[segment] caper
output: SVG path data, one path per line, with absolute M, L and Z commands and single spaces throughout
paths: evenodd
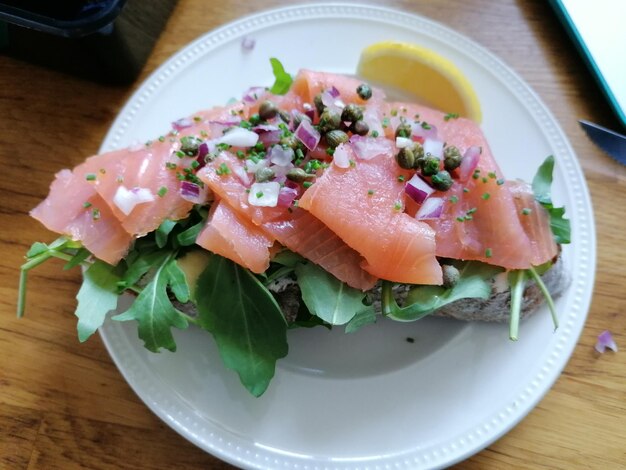
M 410 169 L 414 168 L 415 162 L 415 155 L 410 147 L 402 148 L 396 156 L 396 161 L 400 167 L 406 169 Z
M 349 137 L 344 131 L 340 130 L 333 130 L 325 134 L 326 141 L 329 147 L 334 148 L 343 143 L 348 141 Z
M 284 123 L 289 124 L 291 117 L 289 113 L 287 111 L 283 110 L 279 110 L 278 113 L 281 119 Z
M 299 183 L 303 182 L 310 178 L 314 177 L 316 175 L 311 175 L 301 168 L 292 168 L 286 173 L 286 178 L 292 181 Z
M 198 150 L 199 146 L 202 142 L 201 140 L 195 137 L 191 136 L 185 136 L 180 139 L 181 145 L 180 149 L 185 155 L 190 156 L 195 156 L 198 154 Z
M 412 150 L 416 157 L 416 159 L 423 159 L 424 157 L 424 150 L 423 145 L 419 142 L 414 142 L 413 145 Z
M 321 94 L 317 94 L 314 98 L 314 105 L 317 111 L 318 115 L 322 114 L 325 108 L 325 106 L 323 103 L 322 99 Z
M 363 112 L 360 107 L 355 104 L 347 104 L 344 108 L 341 114 L 341 121 L 355 122 L 363 119 Z
M 339 128 L 341 124 L 341 118 L 340 114 L 336 111 L 328 109 L 325 109 L 321 115 L 318 125 L 320 132 L 325 133 Z
M 444 167 L 446 170 L 451 171 L 459 167 L 461 163 L 462 159 L 461 153 L 457 147 L 453 146 L 449 146 L 444 149 Z
M 401 137 L 408 138 L 411 136 L 412 130 L 411 126 L 404 122 L 400 124 L 399 124 L 397 128 L 396 127 L 395 136 L 397 137 Z
M 427 155 L 424 159 L 421 166 L 423 175 L 427 176 L 431 176 L 435 175 L 439 172 L 440 166 L 440 162 L 439 158 L 431 155 Z
M 293 129 L 297 129 L 303 120 L 307 120 L 307 121 L 311 122 L 311 119 L 306 114 L 298 112 L 295 112 L 293 116 Z
M 267 100 L 262 102 L 259 108 L 259 114 L 260 118 L 264 120 L 268 120 L 273 118 L 278 114 L 278 109 L 276 105 L 271 101 Z
M 442 191 L 447 191 L 453 185 L 453 181 L 450 175 L 447 170 L 438 171 L 433 177 L 432 175 L 431 182 L 432 186 L 436 189 Z
M 359 97 L 364 100 L 369 100 L 372 96 L 372 92 L 371 88 L 368 84 L 364 83 L 362 83 L 357 87 L 356 91 Z
M 369 132 L 369 126 L 366 122 L 362 120 L 359 120 L 355 122 L 350 126 L 350 130 L 354 133 L 358 135 L 363 136 L 367 135 Z
M 294 151 L 299 148 L 300 148 L 301 144 L 301 142 L 294 136 L 296 135 L 291 134 L 280 139 L 279 143 L 284 147 L 293 149 Z
M 454 287 L 457 283 L 460 277 L 460 272 L 455 266 L 451 265 L 446 265 L 442 265 L 443 281 L 443 287 L 450 288 Z
M 275 176 L 275 171 L 268 167 L 260 167 L 255 173 L 255 178 L 257 182 L 266 182 L 274 178 Z

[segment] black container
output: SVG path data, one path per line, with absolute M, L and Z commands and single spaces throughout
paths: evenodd
M 175 5 L 175 0 L 0 0 L 0 53 L 97 81 L 114 84 L 128 84 L 134 81 L 140 72 Z

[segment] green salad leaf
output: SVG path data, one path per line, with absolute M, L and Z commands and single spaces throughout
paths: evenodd
M 459 279 L 453 287 L 447 288 L 442 286 L 422 285 L 411 288 L 406 299 L 403 307 L 399 307 L 393 295 L 392 283 L 383 281 L 382 304 L 382 314 L 398 321 L 412 321 L 420 319 L 432 313 L 436 310 L 452 302 L 465 298 L 478 298 L 487 299 L 491 293 L 491 286 L 490 281 L 497 273 L 502 272 L 503 268 L 476 261 L 468 261 L 455 264 L 459 271 Z
M 345 333 L 353 333 L 359 330 L 363 327 L 367 325 L 372 324 L 376 322 L 377 316 L 373 306 L 360 311 L 346 324 L 345 329 Z
M 301 263 L 296 265 L 295 272 L 302 295 L 302 299 L 310 311 L 323 320 L 332 325 L 342 325 L 348 323 L 355 315 L 363 310 L 372 309 L 363 303 L 365 295 L 362 291 L 350 287 L 314 263 Z
M 158 352 L 162 347 L 173 352 L 177 349 L 171 330 L 172 326 L 183 330 L 189 325 L 186 317 L 174 308 L 167 292 L 168 287 L 181 281 L 174 275 L 170 264 L 175 264 L 175 252 L 170 252 L 160 260 L 159 264 L 153 267 L 154 274 L 148 284 L 143 287 L 131 306 L 127 311 L 113 317 L 113 320 L 122 321 L 137 320 L 139 336 L 144 342 L 144 347 L 153 352 Z
M 211 255 L 205 268 L 198 279 L 195 296 L 197 304 L 199 326 L 211 333 L 216 341 L 225 366 L 237 372 L 243 385 L 255 396 L 261 396 L 265 392 L 275 372 L 275 364 L 278 359 L 286 356 L 288 349 L 286 333 L 287 325 L 280 308 L 272 295 L 250 271 L 223 257 L 216 255 Z
M 274 58 L 270 58 L 270 61 L 275 79 L 274 83 L 270 89 L 270 92 L 277 95 L 282 95 L 286 94 L 289 90 L 293 81 L 293 80 L 290 74 L 286 72 L 282 64 L 278 59 Z
M 103 323 L 107 313 L 116 309 L 119 296 L 118 287 L 118 283 L 121 279 L 116 268 L 101 261 L 96 261 L 83 272 L 83 282 L 77 295 L 78 305 L 75 314 L 78 318 L 77 328 L 79 341 L 84 343 Z
M 564 217 L 565 211 L 564 207 L 558 208 L 553 205 L 551 198 L 551 186 L 553 179 L 553 170 L 555 161 L 553 156 L 548 156 L 539 168 L 532 182 L 532 187 L 535 198 L 546 210 L 549 215 L 551 228 L 556 243 L 561 244 L 568 244 L 571 240 L 571 227 L 570 220 Z

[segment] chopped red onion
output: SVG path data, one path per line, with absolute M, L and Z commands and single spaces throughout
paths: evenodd
M 363 160 L 369 160 L 382 155 L 390 155 L 394 153 L 394 146 L 392 142 L 387 139 L 378 139 L 373 137 L 354 135 L 350 138 L 350 142 L 357 157 Z
M 384 130 L 382 126 L 381 120 L 378 115 L 376 111 L 373 107 L 369 106 L 365 108 L 364 115 L 363 119 L 366 124 L 367 122 L 370 132 L 371 133 L 376 132 L 379 136 L 384 136 Z
M 618 349 L 617 345 L 615 342 L 610 331 L 606 330 L 599 335 L 598 334 L 598 339 L 595 345 L 595 349 L 600 353 L 604 353 L 607 347 L 613 351 L 617 353 Z
M 313 121 L 315 117 L 315 112 L 316 112 L 314 108 L 310 107 L 307 109 L 305 106 L 305 110 L 304 114 L 312 120 L 310 121 Z
M 248 195 L 248 203 L 253 206 L 266 207 L 276 207 L 280 190 L 280 184 L 277 182 L 266 182 L 260 183 L 256 182 L 251 185 L 249 194 Z
M 334 86 L 331 89 L 323 91 L 321 95 L 322 103 L 329 109 L 337 112 L 341 112 L 341 110 L 345 105 L 338 97 L 339 93 Z M 332 91 L 335 90 L 335 92 Z
M 270 162 L 276 165 L 283 166 L 287 165 L 292 162 L 295 156 L 293 149 L 288 147 L 284 148 L 280 145 L 275 145 L 270 148 L 269 155 Z
M 247 148 L 252 147 L 257 143 L 259 138 L 258 134 L 252 131 L 239 127 L 235 127 L 227 132 L 219 139 L 219 143 L 223 143 L 237 147 Z
M 415 217 L 419 220 L 426 220 L 439 219 L 443 211 L 444 203 L 444 199 L 439 197 L 430 197 L 426 199 L 417 212 Z
M 259 141 L 267 147 L 279 143 L 281 139 L 282 134 L 282 130 L 275 130 L 273 131 L 265 131 L 259 132 Z
M 349 168 L 350 164 L 351 156 L 350 147 L 344 143 L 342 143 L 336 147 L 333 156 L 333 162 L 337 167 L 342 168 Z
M 320 140 L 321 136 L 319 132 L 313 126 L 308 120 L 303 119 L 298 127 L 295 132 L 295 136 L 310 150 L 314 150 L 317 146 Z
M 193 121 L 191 119 L 187 118 L 182 118 L 172 122 L 172 127 L 177 131 L 181 131 L 181 130 L 192 126 L 193 125 Z
M 415 201 L 415 202 L 419 203 L 423 202 L 436 190 L 430 186 L 421 176 L 416 173 L 405 185 L 405 193 Z
M 423 137 L 424 139 L 428 138 L 435 139 L 437 138 L 437 127 L 431 124 L 427 124 L 426 128 L 420 123 L 411 122 L 412 134 L 416 136 Z
M 440 159 L 443 157 L 443 150 L 444 142 L 442 141 L 430 138 L 426 138 L 423 144 L 424 156 L 429 154 Z
M 289 171 L 294 168 L 294 164 L 290 162 L 285 165 L 271 165 L 270 167 L 274 172 L 274 181 L 281 183 L 287 182 L 286 176 Z
M 336 98 L 340 96 L 340 93 L 338 89 L 333 85 L 330 89 L 327 90 L 330 95 L 334 98 Z
M 130 191 L 124 186 L 122 185 L 118 187 L 113 199 L 113 202 L 121 212 L 128 216 L 137 205 L 142 203 L 154 201 L 154 197 L 151 191 L 147 188 L 134 187 Z
M 253 103 L 257 101 L 259 99 L 266 93 L 266 89 L 263 87 L 251 87 L 245 92 L 243 96 L 243 100 L 249 103 Z
M 476 146 L 470 146 L 466 151 L 461 161 L 459 168 L 459 178 L 461 182 L 467 181 L 473 173 L 478 164 L 480 157 L 481 151 L 480 147 Z
M 252 130 L 258 133 L 279 130 L 279 126 L 272 124 L 260 124 L 252 128 Z
M 180 191 L 181 197 L 184 199 L 192 202 L 198 198 L 200 194 L 200 188 L 197 184 L 187 181 L 181 181 Z
M 283 207 L 290 207 L 293 203 L 294 199 L 298 196 L 298 191 L 293 188 L 285 186 L 281 188 L 279 192 L 277 205 Z
M 198 169 L 204 167 L 206 163 L 205 158 L 208 155 L 209 151 L 209 146 L 207 142 L 202 142 L 198 147 L 198 151 L 197 160 L 199 164 Z
M 409 138 L 403 137 L 396 137 L 396 147 L 400 149 L 403 148 L 409 147 L 413 144 L 413 140 Z
M 241 41 L 241 46 L 244 51 L 250 51 L 254 49 L 256 42 L 256 40 L 247 36 L 244 36 Z

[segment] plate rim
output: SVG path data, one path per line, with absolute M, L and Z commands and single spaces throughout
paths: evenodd
M 576 317 L 571 314 L 564 318 L 570 320 L 560 328 L 565 330 L 543 369 L 518 396 L 519 406 L 514 409 L 509 406 L 486 424 L 478 425 L 459 439 L 457 445 L 442 446 L 438 449 L 410 449 L 407 453 L 384 456 L 377 460 L 308 460 L 298 456 L 287 456 L 254 447 L 254 453 L 212 432 L 210 436 L 213 442 L 202 437 L 187 417 L 187 424 L 178 418 L 183 413 L 172 413 L 165 409 L 165 405 L 172 406 L 167 398 L 159 400 L 159 391 L 153 385 L 140 391 L 142 372 L 124 362 L 119 354 L 120 338 L 116 338 L 110 322 L 99 330 L 100 336 L 116 366 L 138 397 L 162 420 L 178 433 L 197 446 L 223 460 L 238 466 L 244 465 L 250 468 L 268 468 L 279 465 L 285 468 L 326 468 L 329 463 L 335 468 L 377 468 L 381 465 L 395 464 L 407 468 L 416 466 L 430 468 L 451 465 L 465 459 L 486 447 L 508 432 L 530 413 L 557 380 L 572 354 L 584 326 L 591 301 L 596 265 L 595 229 L 592 205 L 585 179 L 572 147 L 557 121 L 542 101 L 526 82 L 497 56 L 471 39 L 430 18 L 385 7 L 356 3 L 324 2 L 268 9 L 240 18 L 207 32 L 183 47 L 149 75 L 129 98 L 116 117 L 103 141 L 100 152 L 117 148 L 134 117 L 160 86 L 168 82 L 178 70 L 190 64 L 221 45 L 271 24 L 287 23 L 299 19 L 346 17 L 400 23 L 412 30 L 418 25 L 427 25 L 437 36 L 443 32 L 459 52 L 468 45 L 485 59 L 497 66 L 508 78 L 503 82 L 521 103 L 536 116 L 540 115 L 543 119 L 541 129 L 551 146 L 557 147 L 555 154 L 564 167 L 560 170 L 578 182 L 575 203 L 576 215 L 586 221 L 585 230 L 576 248 L 591 272 L 584 280 L 590 288 L 572 282 Z M 189 407 L 185 402 L 178 405 Z

